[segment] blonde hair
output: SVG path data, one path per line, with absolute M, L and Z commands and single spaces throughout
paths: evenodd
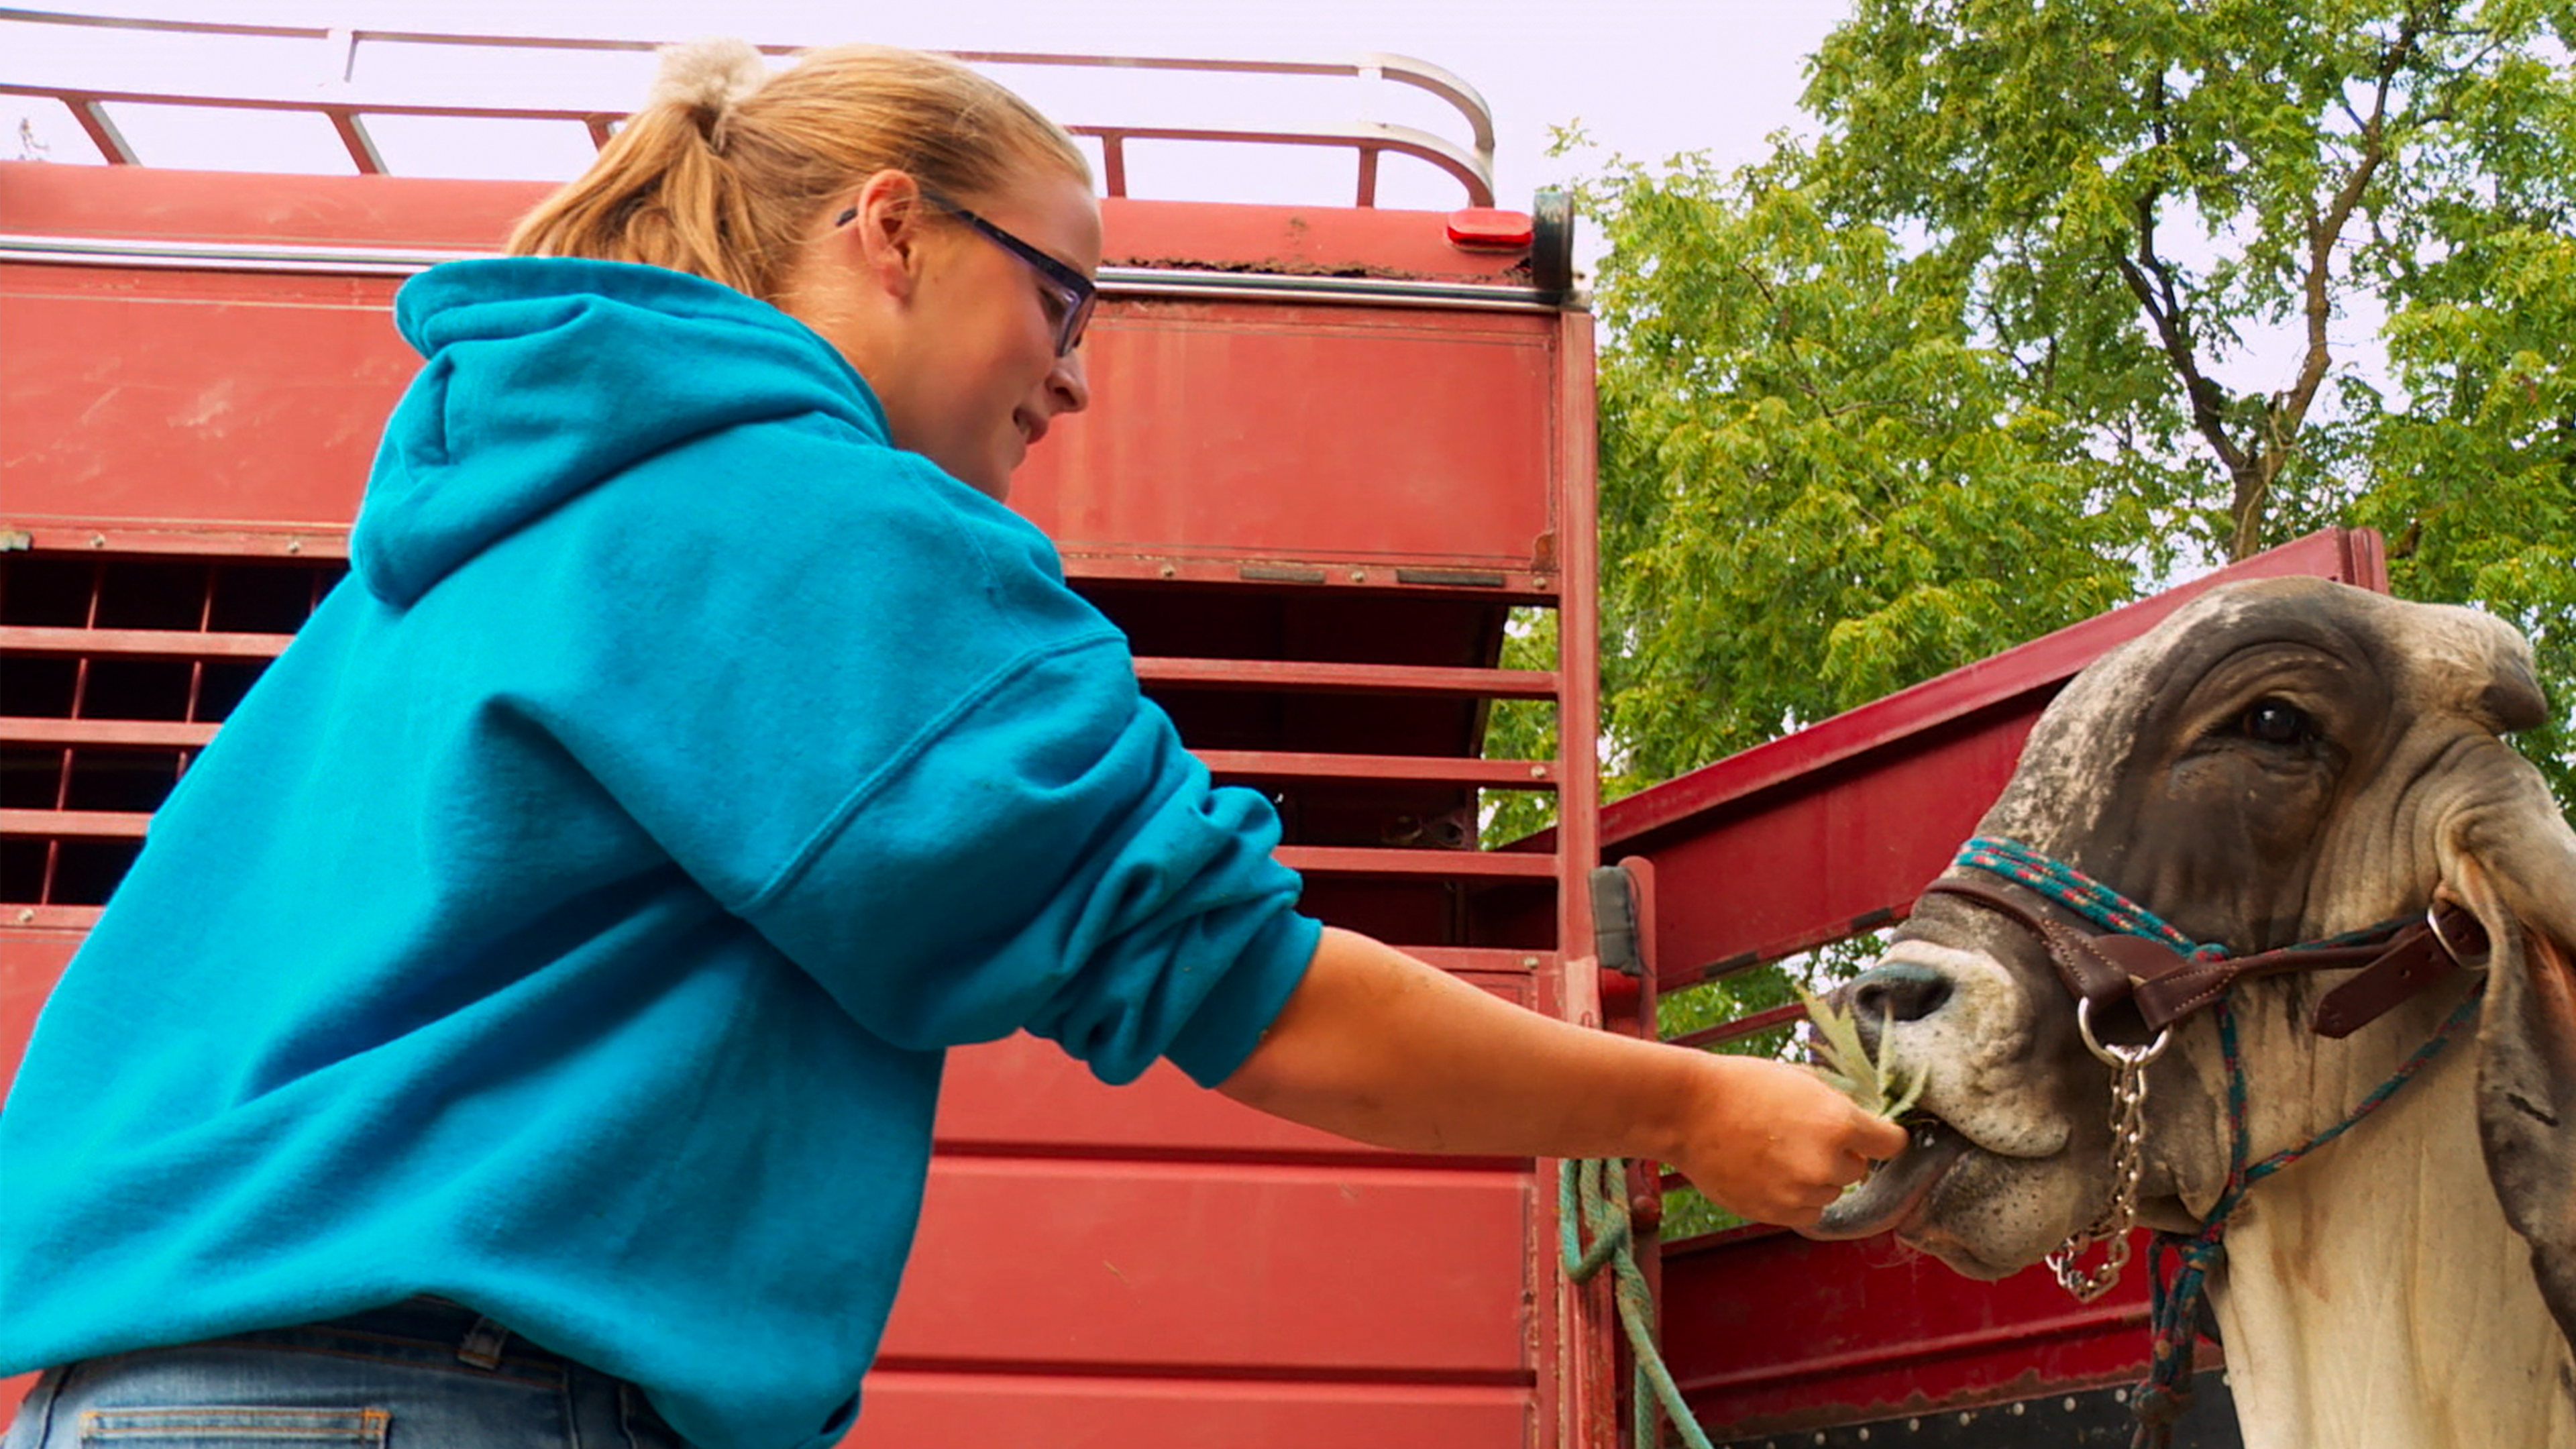
M 812 233 L 818 216 L 870 174 L 901 169 L 932 190 L 963 200 L 990 200 L 1029 170 L 1060 170 L 1090 184 L 1089 164 L 1068 134 L 1011 91 L 952 59 L 889 47 L 854 45 L 805 52 L 787 69 L 773 73 L 756 49 L 739 40 L 709 40 L 664 49 L 660 74 L 643 104 L 600 152 L 589 171 L 538 206 L 519 224 L 504 248 L 509 255 L 579 257 L 646 263 L 705 277 L 764 300 L 776 300 L 799 242 Z

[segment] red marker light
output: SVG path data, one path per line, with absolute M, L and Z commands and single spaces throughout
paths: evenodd
M 1526 250 L 1533 242 L 1533 220 L 1527 213 L 1493 208 L 1470 207 L 1450 212 L 1446 222 L 1447 240 L 1461 250 L 1501 252 Z

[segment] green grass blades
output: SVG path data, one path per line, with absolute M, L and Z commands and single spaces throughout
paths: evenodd
M 1923 1090 L 1924 1077 L 1903 1072 L 1884 1059 L 1873 1057 L 1859 1032 L 1857 1014 L 1799 986 L 1797 993 L 1815 1027 L 1810 1044 L 1817 1061 L 1808 1065 L 1814 1071 L 1864 1110 L 1893 1121 L 1912 1108 Z M 1885 1041 L 1891 1018 L 1882 1018 L 1881 1041 Z

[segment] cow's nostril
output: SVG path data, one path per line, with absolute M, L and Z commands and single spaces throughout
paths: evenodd
M 1950 998 L 1952 987 L 1944 975 L 1925 966 L 1905 963 L 1890 963 L 1875 967 L 1854 980 L 1850 989 L 1852 1008 L 1862 1021 L 1874 1024 L 1883 1020 L 1909 1022 L 1923 1019 L 1939 1009 Z

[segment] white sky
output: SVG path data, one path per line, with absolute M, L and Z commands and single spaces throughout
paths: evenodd
M 1495 115 L 1497 204 L 1524 209 L 1536 188 L 1598 166 L 1607 151 L 1654 162 L 1684 150 L 1707 150 L 1729 164 L 1757 159 L 1774 129 L 1806 129 L 1796 106 L 1807 56 L 1849 7 L 1840 0 L 1578 0 L 1569 4 L 1516 0 L 1305 0 L 1292 4 L 1230 4 L 1223 0 L 960 0 L 898 6 L 782 0 L 63 0 L 28 8 L 227 21 L 672 40 L 728 32 L 764 42 L 878 41 L 934 48 L 1307 59 L 1391 51 L 1441 65 L 1481 91 Z M 1374 100 L 1355 82 L 1138 79 L 1133 73 L 1068 78 L 996 72 L 1064 121 L 1252 119 L 1285 126 L 1377 118 L 1461 136 L 1454 119 L 1412 92 L 1386 87 Z M 247 50 L 195 41 L 192 53 L 113 33 L 11 25 L 0 36 L 0 77 L 50 81 L 67 65 L 140 84 L 181 86 L 221 66 L 275 85 L 280 46 L 264 42 L 253 64 Z M 1171 151 L 1159 162 L 1143 148 L 1130 160 L 1135 194 L 1348 205 L 1350 161 L 1282 150 L 1235 154 L 1200 171 Z M 224 123 L 191 117 L 128 115 L 127 135 L 151 163 L 305 170 L 331 166 L 336 142 L 291 143 L 276 129 Z M 478 145 L 443 138 L 434 152 L 391 121 L 372 123 L 395 169 L 470 174 L 546 174 L 563 170 L 562 152 L 492 133 Z M 525 101 L 623 106 L 641 95 L 641 70 L 498 76 L 488 59 L 482 83 Z M 95 155 L 52 104 L 0 96 L 0 123 L 13 135 L 26 115 L 56 161 Z M 1384 172 L 1382 204 L 1447 208 L 1460 203 L 1454 183 L 1397 160 Z M 361 84 L 412 85 L 453 100 L 458 77 L 401 75 L 402 63 L 364 60 Z M 1567 160 L 1547 159 L 1548 127 L 1580 120 L 1602 150 Z M 294 84 L 317 85 L 321 66 L 295 51 Z

